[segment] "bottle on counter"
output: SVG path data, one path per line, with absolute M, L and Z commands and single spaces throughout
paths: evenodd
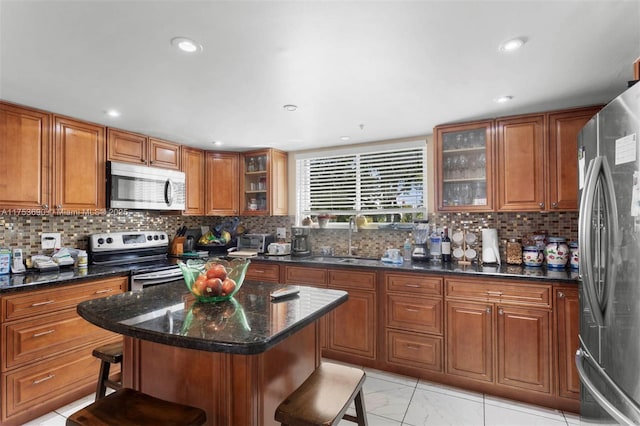
M 407 238 L 404 243 L 403 250 L 403 255 L 404 261 L 410 261 L 411 259 L 411 247 L 412 247 L 410 238 Z
M 441 244 L 442 262 L 451 262 L 451 240 L 448 234 L 448 227 L 445 226 L 443 229 L 443 235 Z
M 441 235 L 437 231 L 435 224 L 434 223 L 432 234 L 431 232 L 430 241 L 431 245 L 430 246 L 430 254 L 432 261 L 437 262 L 441 261 L 442 254 L 441 247 Z

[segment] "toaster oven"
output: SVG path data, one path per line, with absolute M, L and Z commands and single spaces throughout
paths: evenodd
M 275 238 L 274 234 L 245 234 L 237 237 L 237 250 L 243 250 L 256 251 L 261 254 L 267 252 L 268 245 L 275 242 Z

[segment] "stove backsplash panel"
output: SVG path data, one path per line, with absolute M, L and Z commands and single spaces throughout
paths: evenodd
M 0 215 L 0 247 L 23 248 L 25 256 L 44 252 L 40 249 L 40 236 L 42 232 L 60 232 L 63 246 L 87 249 L 87 235 L 102 232 L 152 230 L 165 230 L 171 238 L 179 227 L 184 225 L 191 228 L 207 225 L 213 227 L 229 218 L 223 217 L 176 216 L 151 212 L 135 211 L 120 215 L 88 216 L 18 216 Z M 429 215 L 429 223 L 436 223 L 438 227 L 447 226 L 454 230 L 466 226 L 480 235 L 479 230 L 484 227 L 497 228 L 503 252 L 506 240 L 545 230 L 548 235 L 565 237 L 569 241 L 577 241 L 578 212 L 564 212 L 562 213 L 446 213 Z M 405 240 L 410 235 L 410 231 L 380 230 L 371 230 L 367 229 L 353 234 L 353 244 L 358 246 L 357 256 L 380 257 L 388 247 L 401 248 Z M 344 255 L 347 250 L 347 231 L 343 229 L 313 229 L 310 239 L 314 253 L 319 253 L 321 246 L 332 246 L 336 255 Z M 241 217 L 241 222 L 250 233 L 276 233 L 276 228 L 285 226 L 289 240 L 291 226 L 296 223 L 293 216 L 254 217 Z

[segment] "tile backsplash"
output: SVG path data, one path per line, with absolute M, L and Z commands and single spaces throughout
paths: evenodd
M 85 249 L 87 245 L 87 236 L 93 233 L 104 232 L 148 230 L 165 230 L 171 237 L 179 227 L 185 225 L 190 228 L 206 225 L 212 227 L 228 219 L 224 217 L 175 216 L 150 212 L 135 211 L 120 215 L 86 216 L 0 216 L 0 247 L 22 247 L 26 256 L 41 253 L 40 244 L 40 236 L 42 232 L 60 232 L 63 246 Z M 546 235 L 566 237 L 568 241 L 577 241 L 578 212 L 551 213 L 442 213 L 429 215 L 429 223 L 436 223 L 438 227 L 447 226 L 454 231 L 465 226 L 480 237 L 480 229 L 488 227 L 497 229 L 503 253 L 506 240 L 543 231 Z M 410 231 L 366 229 L 353 234 L 353 244 L 359 246 L 356 255 L 370 257 L 380 257 L 388 247 L 401 248 Z M 321 246 L 332 246 L 336 255 L 344 255 L 347 251 L 347 229 L 313 229 L 310 238 L 313 251 L 318 253 Z M 285 227 L 289 237 L 291 225 L 296 224 L 293 216 L 256 217 L 241 217 L 241 222 L 250 233 L 275 233 L 277 227 Z

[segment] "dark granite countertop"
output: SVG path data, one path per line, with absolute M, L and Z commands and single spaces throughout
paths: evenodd
M 306 257 L 284 256 L 272 256 L 264 255 L 253 258 L 258 261 L 292 263 L 310 266 L 350 267 L 377 268 L 407 272 L 421 272 L 446 275 L 453 274 L 465 276 L 484 276 L 498 278 L 538 280 L 562 283 L 578 284 L 578 271 L 570 268 L 558 269 L 547 268 L 546 266 L 534 267 L 527 267 L 519 265 L 492 265 L 472 263 L 471 265 L 461 265 L 456 262 L 447 263 L 421 262 L 405 262 L 401 264 L 389 264 L 376 259 L 367 258 L 331 256 L 310 256 Z
M 207 351 L 240 354 L 255 354 L 264 352 L 289 336 L 308 325 L 347 300 L 347 293 L 343 291 L 299 286 L 300 294 L 275 302 L 271 302 L 270 293 L 284 285 L 252 281 L 246 281 L 235 297 L 228 301 L 217 303 L 196 302 L 182 282 L 146 288 L 141 291 L 125 293 L 80 303 L 77 309 L 81 317 L 98 326 L 123 335 L 169 345 Z

